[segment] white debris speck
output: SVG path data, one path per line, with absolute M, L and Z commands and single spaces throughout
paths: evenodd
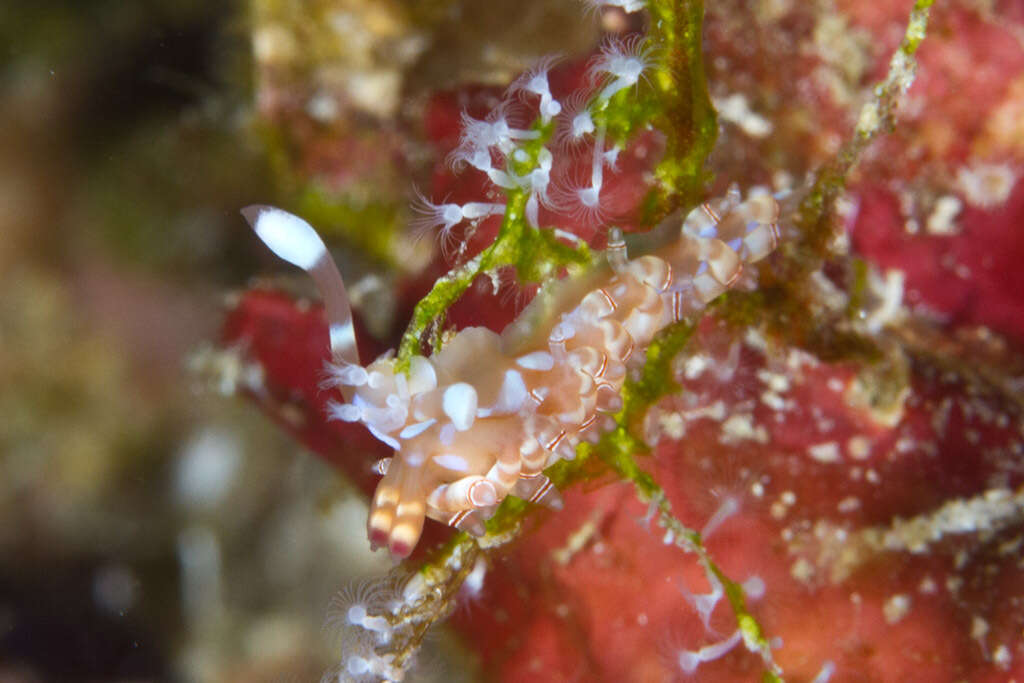
M 175 471 L 175 493 L 179 502 L 189 507 L 212 507 L 223 501 L 235 482 L 242 462 L 242 445 L 234 434 L 227 430 L 214 427 L 208 427 L 191 436 L 177 459 Z
M 877 128 L 880 119 L 877 102 L 870 102 L 865 104 L 862 108 L 858 118 L 857 127 L 858 132 L 862 131 L 869 132 Z
M 681 439 L 686 434 L 686 423 L 682 416 L 677 413 L 666 413 L 659 416 L 658 424 L 663 434 L 669 438 L 675 440 Z
M 328 123 L 337 119 L 340 113 L 340 109 L 337 100 L 331 94 L 324 92 L 320 92 L 311 97 L 307 104 L 306 109 L 307 113 L 314 119 L 322 123 Z
M 896 594 L 886 601 L 883 607 L 883 613 L 887 623 L 894 624 L 902 620 L 908 614 L 911 604 L 911 600 L 909 596 L 905 594 Z
M 911 437 L 901 437 L 895 444 L 895 450 L 899 453 L 906 453 L 914 450 L 915 444 L 916 442 Z
M 993 661 L 998 667 L 1005 670 L 1009 668 L 1012 658 L 1009 650 L 1005 644 L 1001 644 L 993 651 Z
M 762 116 L 751 110 L 745 96 L 738 92 L 727 97 L 714 99 L 714 104 L 722 119 L 736 125 L 745 133 L 751 137 L 758 138 L 764 137 L 772 131 L 772 123 Z
M 937 200 L 932 211 L 927 220 L 926 227 L 929 233 L 935 235 L 952 235 L 958 232 L 958 226 L 954 220 L 962 208 L 962 203 L 956 196 L 946 195 Z
M 970 556 L 965 550 L 961 549 L 954 554 L 954 568 L 959 571 L 965 568 L 970 558 Z M 970 527 L 967 531 L 973 531 L 974 527 Z
M 831 660 L 827 660 L 812 681 L 812 683 L 828 683 L 835 671 L 835 664 Z
M 694 355 L 687 359 L 684 368 L 684 376 L 688 379 L 693 380 L 700 376 L 709 365 L 707 357 L 702 355 Z
M 383 118 L 392 115 L 399 104 L 400 98 L 401 77 L 396 70 L 381 68 L 379 69 L 366 69 L 347 74 L 342 85 L 349 101 L 357 108 L 369 113 Z
M 777 393 L 784 393 L 790 389 L 790 379 L 784 374 L 771 372 L 765 369 L 761 369 L 756 373 L 759 380 L 766 384 L 771 391 Z
M 789 172 L 780 169 L 773 172 L 772 177 L 772 185 L 776 192 L 780 192 L 792 190 L 794 186 L 794 181 L 792 176 Z
M 744 336 L 744 343 L 752 349 L 763 351 L 768 348 L 768 340 L 758 331 L 754 327 L 749 328 Z
M 847 442 L 847 452 L 852 459 L 857 460 L 865 460 L 870 456 L 871 450 L 871 441 L 865 436 L 859 435 L 850 438 Z
M 976 640 L 983 641 L 989 630 L 989 624 L 985 619 L 975 614 L 972 619 L 971 630 L 971 637 Z
M 134 606 L 138 597 L 140 585 L 139 580 L 130 568 L 121 564 L 110 564 L 102 567 L 98 570 L 93 578 L 92 587 L 92 594 L 94 602 L 110 614 L 123 614 Z
M 901 271 L 896 269 L 887 270 L 883 279 L 872 273 L 868 279 L 868 285 L 874 295 L 880 299 L 880 303 L 868 313 L 865 324 L 869 332 L 876 333 L 887 324 L 900 316 L 904 291 L 905 274 Z
M 793 492 L 787 490 L 781 494 L 778 500 L 772 503 L 770 507 L 770 513 L 774 519 L 781 519 L 785 517 L 790 507 L 794 505 L 796 501 L 796 497 Z
M 837 510 L 841 513 L 849 513 L 855 511 L 860 508 L 861 504 L 860 499 L 854 496 L 848 496 L 840 501 L 837 505 Z
M 272 24 L 260 27 L 253 31 L 253 53 L 257 61 L 265 65 L 285 64 L 294 60 L 300 53 L 300 49 L 293 35 L 283 26 Z
M 933 578 L 929 576 L 925 576 L 919 584 L 918 589 L 922 594 L 934 594 L 937 590 L 937 585 Z
M 982 208 L 994 208 L 1001 205 L 1008 199 L 1017 179 L 1015 170 L 1009 164 L 977 164 L 973 166 L 961 168 L 957 176 L 957 182 L 967 201 L 973 205 Z
M 746 440 L 750 440 L 760 443 L 765 443 L 769 440 L 768 433 L 762 425 L 755 426 L 753 422 L 753 415 L 744 413 L 730 416 L 722 425 L 722 442 L 727 443 L 733 443 Z
M 816 357 L 808 352 L 796 348 L 790 350 L 786 357 L 785 363 L 789 371 L 796 373 L 805 367 L 809 367 L 813 368 L 821 365 L 820 360 Z
M 836 214 L 842 221 L 845 225 L 852 225 L 856 218 L 860 207 L 859 202 L 849 196 L 844 194 L 836 198 L 834 206 Z
M 690 421 L 699 419 L 706 418 L 716 421 L 721 421 L 725 419 L 727 412 L 726 406 L 724 402 L 720 400 L 708 406 L 705 406 L 690 410 L 684 413 L 686 419 Z
M 782 397 L 775 393 L 768 391 L 761 393 L 761 399 L 762 403 L 774 411 L 779 412 L 786 410 L 787 406 L 787 402 Z
M 999 544 L 998 551 L 1001 556 L 1011 556 L 1016 557 L 1020 555 L 1020 550 L 1023 543 L 1024 545 L 1024 536 L 1017 535 L 1019 536 Z
M 814 576 L 814 568 L 808 560 L 804 558 L 800 558 L 794 562 L 790 570 L 791 575 L 797 580 L 806 583 Z
M 808 447 L 807 451 L 809 456 L 816 461 L 826 464 L 832 464 L 840 462 L 840 449 L 838 443 L 832 441 L 818 444 Z

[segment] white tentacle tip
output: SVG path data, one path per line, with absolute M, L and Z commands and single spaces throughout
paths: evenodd
M 311 225 L 303 219 L 277 208 L 264 205 L 249 205 L 240 211 L 259 237 L 279 258 L 308 271 L 312 269 L 327 253 L 326 246 Z

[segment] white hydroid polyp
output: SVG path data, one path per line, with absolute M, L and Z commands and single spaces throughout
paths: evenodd
M 327 252 L 325 244 L 310 224 L 299 217 L 277 208 L 263 205 L 251 205 L 241 210 L 242 214 L 250 224 L 260 239 L 280 258 L 307 271 L 311 270 Z

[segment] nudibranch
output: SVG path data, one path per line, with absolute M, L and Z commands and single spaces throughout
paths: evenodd
M 382 476 L 373 498 L 367 525 L 372 546 L 387 546 L 394 557 L 407 557 L 419 540 L 426 516 L 479 536 L 500 502 L 509 495 L 558 509 L 562 498 L 542 471 L 560 459 L 572 459 L 581 440 L 597 439 L 605 416 L 622 408 L 621 390 L 630 365 L 637 362 L 658 330 L 694 313 L 741 279 L 745 266 L 769 255 L 779 240 L 779 204 L 767 191 L 752 191 L 745 200 L 734 186 L 724 197 L 704 203 L 686 217 L 677 239 L 653 253 L 630 259 L 620 234 L 612 232 L 602 264 L 585 276 L 553 285 L 563 291 L 545 299 L 546 311 L 531 303 L 501 334 L 479 326 L 462 329 L 434 355 L 413 357 L 407 372 L 399 371 L 391 351 L 363 367 L 358 356 L 349 303 L 340 273 L 322 240 L 306 221 L 271 206 L 251 206 L 241 211 L 259 236 L 277 256 L 309 272 L 323 296 L 330 336 L 329 384 L 338 387 L 345 401 L 330 404 L 330 418 L 361 423 L 395 452 L 376 466 Z

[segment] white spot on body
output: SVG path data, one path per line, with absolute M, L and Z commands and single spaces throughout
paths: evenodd
M 467 430 L 472 426 L 477 412 L 478 404 L 477 392 L 472 385 L 460 382 L 449 386 L 445 391 L 443 397 L 443 411 L 450 418 L 456 430 L 463 431 Z
M 451 453 L 446 453 L 432 457 L 433 461 L 442 467 L 457 472 L 465 472 L 469 471 L 469 465 L 465 458 Z
M 456 431 L 454 425 L 450 423 L 446 423 L 441 429 L 439 435 L 439 439 L 443 446 L 451 446 L 454 440 L 455 432 Z
M 519 357 L 516 361 L 517 365 L 526 369 L 541 371 L 547 371 L 552 369 L 554 365 L 554 358 L 550 353 L 543 351 L 538 351 Z

